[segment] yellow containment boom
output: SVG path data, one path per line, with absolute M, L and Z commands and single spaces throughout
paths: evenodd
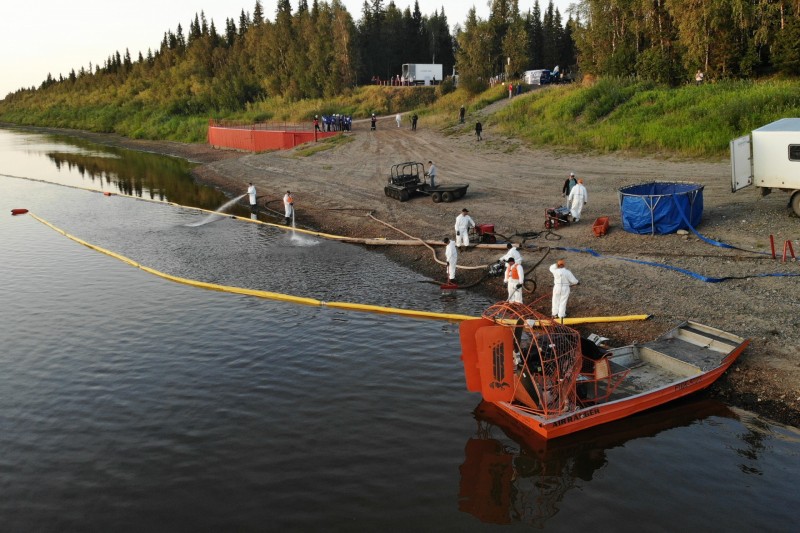
M 36 220 L 70 239 L 91 249 L 107 255 L 125 263 L 167 280 L 200 288 L 250 296 L 273 300 L 305 305 L 384 314 L 389 314 L 417 318 L 452 321 L 457 322 L 478 318 L 474 316 L 404 309 L 346 302 L 326 302 L 312 298 L 302 297 L 267 291 L 222 285 L 184 278 L 168 274 L 146 266 L 122 255 L 87 242 L 68 233 L 32 213 L 28 213 Z M 562 323 L 571 325 L 575 324 L 626 321 L 637 320 L 646 320 L 650 315 L 628 315 L 630 316 L 573 318 L 565 318 Z

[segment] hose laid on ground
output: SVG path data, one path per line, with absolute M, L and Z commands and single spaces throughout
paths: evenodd
M 454 321 L 458 322 L 478 318 L 473 316 L 403 309 L 345 302 L 327 302 L 315 299 L 259 290 L 215 284 L 171 275 L 146 266 L 122 255 L 87 242 L 66 232 L 34 214 L 29 212 L 28 214 L 39 222 L 70 239 L 89 248 L 114 258 L 149 273 L 167 280 L 200 288 L 250 296 L 305 305 L 387 314 L 418 318 Z M 632 315 L 612 317 L 589 317 L 569 319 L 564 319 L 563 324 L 577 324 L 601 322 L 615 322 L 633 320 L 646 320 L 650 315 Z
M 432 252 L 434 261 L 439 264 L 445 266 L 448 264 L 442 261 L 437 258 L 435 249 L 425 241 L 420 238 L 413 236 L 386 222 L 379 219 L 370 212 L 369 217 L 378 222 L 400 233 L 413 240 L 420 242 Z M 465 266 L 457 265 L 457 268 L 468 270 L 475 270 L 486 269 L 490 266 L 486 263 L 485 265 L 473 266 Z

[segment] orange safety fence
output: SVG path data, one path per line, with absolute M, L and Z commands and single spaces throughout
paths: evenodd
M 341 132 L 328 132 L 314 131 L 313 124 L 310 129 L 304 124 L 276 123 L 268 123 L 244 125 L 226 124 L 211 120 L 208 126 L 208 141 L 211 146 L 217 148 L 225 148 L 256 152 L 285 149 L 291 149 L 302 144 L 334 136 Z

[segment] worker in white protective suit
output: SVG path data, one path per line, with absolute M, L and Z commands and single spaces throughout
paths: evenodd
M 448 277 L 448 282 L 451 284 L 455 284 L 458 252 L 455 243 L 446 237 L 442 240 L 446 245 L 445 254 L 447 266 L 446 266 Z
M 549 269 L 554 278 L 554 283 L 552 295 L 552 317 L 563 319 L 566 315 L 566 308 L 571 286 L 579 284 L 579 282 L 571 272 L 565 266 L 565 261 L 562 259 L 551 265 Z
M 504 276 L 504 283 L 506 284 L 508 291 L 508 302 L 519 303 L 523 303 L 522 291 L 524 280 L 524 273 L 522 265 L 517 263 L 513 257 L 510 257 L 507 262 L 507 267 Z
M 574 222 L 578 222 L 581 216 L 581 212 L 584 206 L 588 201 L 588 192 L 583 184 L 584 180 L 580 178 L 577 183 L 572 189 L 569 194 L 567 204 L 570 209 L 570 213 Z
M 283 198 L 283 201 L 285 209 L 285 224 L 289 225 L 292 220 L 294 216 L 293 197 L 288 189 Z
M 255 209 L 257 206 L 257 196 L 256 189 L 252 182 L 250 182 L 246 192 L 249 196 L 249 202 L 251 209 Z
M 456 246 L 465 248 L 469 246 L 469 229 L 475 227 L 475 223 L 468 213 L 470 212 L 465 207 L 457 217 L 455 222 L 456 240 Z
M 507 251 L 499 260 L 507 263 L 510 258 L 513 258 L 517 264 L 522 264 L 522 258 L 520 253 L 517 247 L 511 243 L 507 243 Z
M 429 179 L 430 187 L 435 189 L 436 185 L 437 171 L 436 167 L 431 160 L 428 161 L 429 169 L 425 174 Z

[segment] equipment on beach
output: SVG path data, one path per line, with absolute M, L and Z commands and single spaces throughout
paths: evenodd
M 492 244 L 496 243 L 495 228 L 495 224 L 478 224 L 470 229 L 470 241 L 473 241 L 486 244 Z
M 568 207 L 553 207 L 545 209 L 545 221 L 544 225 L 546 229 L 555 229 L 561 226 L 565 226 L 570 224 L 569 217 L 570 211 Z
M 387 184 L 384 188 L 385 195 L 403 202 L 418 194 L 429 195 L 434 203 L 445 202 L 451 202 L 466 195 L 469 184 L 443 185 L 431 186 L 426 179 L 424 163 L 418 162 L 406 162 L 392 166 Z

